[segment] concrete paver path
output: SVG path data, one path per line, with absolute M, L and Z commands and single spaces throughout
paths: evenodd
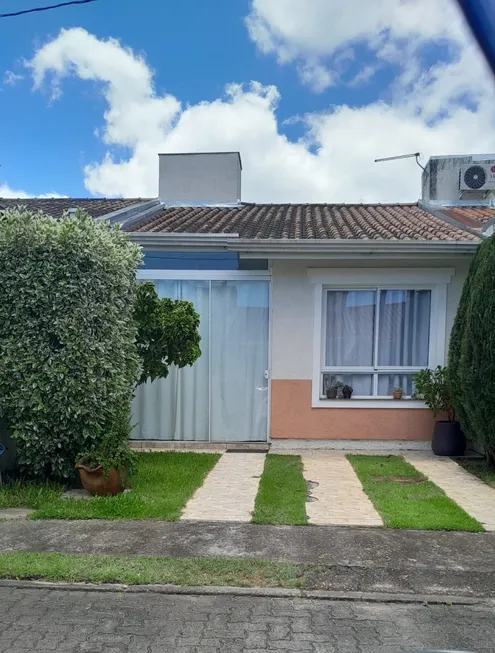
M 449 458 L 438 457 L 430 452 L 410 452 L 404 455 L 405 460 L 411 464 L 445 492 L 452 500 L 471 516 L 479 521 L 487 531 L 495 531 L 495 490 L 476 477 L 465 470 Z
M 251 520 L 260 479 L 264 469 L 265 454 L 255 453 L 225 453 L 207 477 L 202 487 L 198 489 L 186 506 L 181 519 L 185 520 L 246 522 Z
M 327 452 L 320 455 L 302 456 L 304 471 L 304 476 L 307 482 L 318 484 L 309 490 L 312 497 L 317 500 L 307 502 L 306 507 L 309 523 L 320 525 L 341 525 L 382 526 L 383 522 L 370 500 L 364 492 L 360 482 L 351 465 L 345 456 L 345 452 Z
M 396 653 L 400 651 L 460 649 L 480 653 L 492 652 L 495 639 L 495 609 L 488 605 L 435 605 L 379 603 L 255 597 L 166 595 L 138 593 L 128 594 L 38 589 L 25 590 L 0 588 L 0 604 L 2 608 L 2 626 L 0 640 L 0 653 L 22 653 L 45 651 L 83 653 L 261 653 L 265 652 L 338 653 Z
M 0 521 L 5 520 L 12 520 L 25 519 L 31 514 L 35 512 L 35 511 L 31 509 L 17 508 L 9 508 L 5 509 L 0 509 Z

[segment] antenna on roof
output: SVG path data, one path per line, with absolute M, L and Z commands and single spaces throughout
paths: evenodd
M 394 156 L 390 157 L 380 158 L 374 160 L 375 163 L 380 162 L 390 161 L 393 160 L 410 158 L 415 157 L 416 162 L 419 167 L 423 170 L 425 170 L 425 169 L 419 162 L 419 158 L 423 158 L 420 152 L 416 152 L 416 153 L 407 154 Z

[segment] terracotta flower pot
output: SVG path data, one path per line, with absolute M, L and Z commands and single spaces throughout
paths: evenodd
M 125 488 L 127 477 L 127 473 L 124 469 L 121 474 L 116 468 L 112 467 L 107 477 L 104 477 L 103 470 L 101 466 L 93 469 L 81 464 L 77 464 L 75 469 L 78 469 L 83 487 L 93 496 L 108 496 L 117 494 L 122 492 Z
M 403 394 L 402 392 L 398 391 L 394 391 L 393 394 L 393 398 L 396 400 L 400 400 L 402 398 Z

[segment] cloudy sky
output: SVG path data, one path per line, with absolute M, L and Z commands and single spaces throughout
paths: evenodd
M 54 194 L 77 196 L 157 196 L 157 152 L 240 150 L 243 162 L 243 200 L 265 202 L 366 202 L 415 201 L 420 194 L 420 171 L 413 159 L 375 165 L 374 158 L 421 151 L 425 162 L 430 155 L 495 152 L 495 85 L 452 0 L 345 0 L 180 0 L 99 0 L 91 4 L 0 20 L 0 196 L 9 197 Z M 2 0 L 2 11 L 43 4 L 43 0 Z

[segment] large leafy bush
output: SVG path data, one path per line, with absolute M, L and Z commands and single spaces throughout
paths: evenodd
M 478 440 L 483 447 L 489 460 L 495 462 L 495 241 L 492 236 L 479 247 L 473 259 L 464 287 L 451 335 L 449 354 L 449 379 L 454 407 L 463 429 L 466 433 Z
M 17 444 L 21 470 L 27 475 L 35 477 L 68 478 L 72 474 L 76 453 L 96 448 L 104 434 L 113 431 L 128 409 L 133 389 L 139 375 L 139 357 L 135 342 L 137 328 L 134 315 L 136 289 L 135 274 L 141 258 L 139 248 L 128 241 L 126 235 L 83 214 L 56 220 L 40 213 L 36 214 L 21 208 L 0 214 L 0 412 L 11 424 Z

